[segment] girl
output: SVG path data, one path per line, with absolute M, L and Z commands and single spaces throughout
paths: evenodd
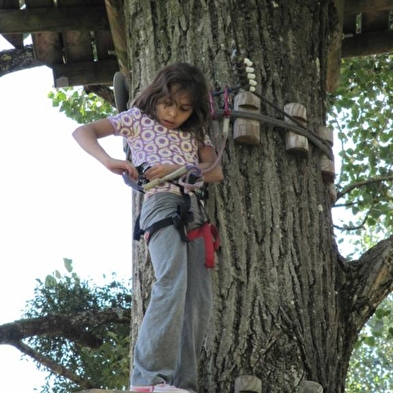
M 79 127 L 72 134 L 81 147 L 115 174 L 127 173 L 134 181 L 138 180 L 138 167 L 142 165 L 144 177 L 149 181 L 161 178 L 184 166 L 196 166 L 204 172 L 203 182 L 220 182 L 223 176 L 220 164 L 214 165 L 217 158 L 215 150 L 204 130 L 209 117 L 208 90 L 204 76 L 197 67 L 184 63 L 178 63 L 166 67 L 159 72 L 153 81 L 136 99 L 132 108 L 115 116 Z M 185 242 L 178 225 L 167 225 L 150 234 L 148 243 L 155 276 L 150 302 L 141 326 L 134 353 L 134 366 L 131 382 L 131 392 L 159 392 L 176 393 L 197 391 L 197 368 L 200 352 L 211 312 L 211 291 L 210 272 L 204 265 L 205 259 L 203 238 Z M 200 227 L 206 219 L 194 192 L 185 193 L 183 187 L 170 181 L 155 187 L 146 192 L 140 218 L 141 229 L 151 228 L 158 222 L 185 213 L 186 218 L 183 222 L 187 231 Z M 111 158 L 100 145 L 98 139 L 110 135 L 119 135 L 125 137 L 132 154 L 132 162 Z

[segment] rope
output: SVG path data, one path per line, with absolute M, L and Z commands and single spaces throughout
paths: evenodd
M 256 114 L 240 111 L 232 111 L 232 116 L 237 117 L 255 120 L 283 128 L 290 130 L 298 134 L 306 137 L 318 148 L 331 159 L 333 160 L 334 158 L 332 151 L 330 147 L 326 141 L 318 135 L 309 131 L 309 129 L 303 127 L 299 127 L 279 119 L 260 114 Z M 222 110 L 216 110 L 217 115 L 221 115 L 225 112 Z
M 257 92 L 253 91 L 252 93 L 256 95 L 260 99 L 272 107 L 278 112 L 289 119 L 296 124 L 296 126 L 279 119 L 261 114 L 256 114 L 240 111 L 232 111 L 231 115 L 236 118 L 237 117 L 255 120 L 290 130 L 300 135 L 307 137 L 310 141 L 312 143 L 331 159 L 333 160 L 334 158 L 331 147 L 327 141 L 321 137 L 313 130 L 305 126 L 296 118 L 291 115 Z M 235 92 L 241 89 L 241 86 L 237 86 L 233 87 L 230 87 L 223 90 L 212 92 L 212 96 L 217 96 L 231 92 Z M 227 112 L 225 107 L 224 110 L 215 110 L 215 119 L 217 119 L 217 115 L 222 115 Z M 212 106 L 212 98 L 211 99 L 211 108 Z

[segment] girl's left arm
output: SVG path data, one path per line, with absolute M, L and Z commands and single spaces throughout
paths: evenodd
M 202 170 L 206 170 L 213 166 L 212 170 L 208 171 L 204 173 L 204 181 L 209 183 L 214 182 L 218 182 L 223 180 L 223 174 L 221 165 L 221 161 L 216 164 L 217 156 L 214 147 L 206 145 L 199 148 L 198 152 L 199 158 L 199 162 L 200 160 L 199 166 Z

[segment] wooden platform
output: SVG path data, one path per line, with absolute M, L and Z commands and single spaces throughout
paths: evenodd
M 361 56 L 366 56 L 376 54 L 389 53 L 393 52 L 393 0 L 335 0 L 334 2 L 339 14 L 339 18 L 337 30 L 335 35 L 332 39 L 328 63 L 328 72 L 327 89 L 332 92 L 337 85 L 340 72 L 340 63 L 342 58 Z
M 26 8 L 20 9 L 19 0 L 0 0 L 0 33 L 16 48 L 23 49 L 23 34 L 32 33 L 34 50 L 36 59 L 54 69 L 54 86 L 97 84 L 112 84 L 113 73 L 121 68 L 123 72 L 127 66 L 127 53 L 123 10 L 124 0 L 25 0 Z M 393 0 L 333 0 L 339 16 L 336 31 L 332 38 L 328 64 L 328 74 L 327 87 L 329 91 L 334 90 L 338 80 L 341 59 L 346 57 L 361 56 L 393 52 Z
M 111 29 L 104 0 L 25 0 L 26 9 L 19 9 L 19 0 L 0 0 L 0 33 L 16 48 L 23 49 L 23 35 L 31 32 L 35 58 L 52 69 L 54 78 L 54 86 L 58 87 L 82 85 L 111 85 L 113 76 L 119 69 L 119 64 L 116 54 L 115 46 L 112 38 Z

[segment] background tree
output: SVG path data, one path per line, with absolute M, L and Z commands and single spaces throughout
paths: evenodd
M 26 310 L 21 320 L 0 326 L 0 344 L 7 344 L 13 346 L 35 361 L 38 369 L 49 370 L 45 386 L 41 387 L 43 392 L 65 393 L 94 388 L 119 389 L 123 390 L 127 387 L 129 374 L 129 330 L 131 297 L 129 283 L 118 282 L 114 276 L 105 286 L 98 286 L 87 280 L 82 280 L 72 269 L 71 260 L 65 259 L 66 274 L 62 275 L 58 270 L 43 281 L 39 280 L 34 292 L 34 298 L 27 302 Z
M 392 106 L 390 94 L 392 56 L 388 54 L 346 60 L 342 62 L 340 82 L 339 86 L 329 98 L 331 123 L 338 131 L 338 139 L 340 143 L 338 156 L 342 167 L 337 183 L 339 187 L 339 197 L 334 207 L 335 225 L 338 242 L 345 245 L 347 257 L 358 257 L 384 237 L 391 233 L 393 207 L 391 189 L 392 178 L 390 145 L 393 135 L 393 129 L 389 114 Z M 390 379 L 393 330 L 391 321 L 392 303 L 392 295 L 385 299 L 360 333 L 351 358 L 346 391 L 349 393 L 385 391 L 393 390 Z
M 211 218 L 218 224 L 222 238 L 222 247 L 218 257 L 218 265 L 214 273 L 215 309 L 203 355 L 200 380 L 201 392 L 232 392 L 235 377 L 244 374 L 253 374 L 262 379 L 265 392 L 292 392 L 303 379 L 319 382 L 326 392 L 343 393 L 350 356 L 360 330 L 392 288 L 392 236 L 381 242 L 354 261 L 343 258 L 339 253 L 334 236 L 329 194 L 320 172 L 320 151 L 312 143 L 307 158 L 285 152 L 285 129 L 265 124 L 261 131 L 261 143 L 256 146 L 237 144 L 229 137 L 223 161 L 226 178 L 222 185 L 211 187 L 208 208 Z M 161 65 L 181 60 L 199 65 L 207 76 L 212 89 L 219 90 L 238 83 L 233 67 L 233 51 L 254 61 L 261 95 L 281 109 L 289 102 L 301 103 L 307 108 L 308 126 L 313 129 L 326 124 L 326 80 L 329 37 L 334 36 L 338 18 L 334 1 L 280 2 L 263 1 L 189 2 L 142 3 L 134 0 L 127 0 L 125 4 L 128 33 L 132 97 L 146 85 Z M 146 251 L 141 243 L 135 250 L 134 265 L 133 338 L 146 307 L 152 275 L 146 264 Z M 262 101 L 262 112 L 270 117 L 283 119 L 282 114 Z M 138 209 L 140 200 L 136 199 L 135 205 Z
M 331 105 L 330 116 L 332 126 L 338 131 L 337 136 L 340 145 L 339 150 L 339 156 L 341 163 L 341 170 L 337 180 L 339 186 L 338 199 L 334 206 L 336 210 L 351 212 L 337 221 L 336 228 L 344 234 L 346 241 L 352 243 L 355 256 L 369 247 L 375 244 L 376 240 L 389 235 L 393 226 L 393 197 L 391 187 L 393 179 L 391 153 L 391 141 L 393 137 L 393 128 L 390 114 L 393 102 L 390 91 L 393 82 L 391 70 L 392 66 L 392 55 L 370 56 L 343 60 L 341 67 L 341 76 L 339 87 L 328 97 Z M 338 241 L 343 242 L 343 236 Z
M 391 295 L 383 301 L 360 334 L 351 358 L 350 366 L 346 383 L 346 392 L 350 393 L 373 392 L 390 392 L 393 388 L 393 382 L 391 376 L 391 372 L 393 357 L 393 329 L 392 318 L 393 300 Z

